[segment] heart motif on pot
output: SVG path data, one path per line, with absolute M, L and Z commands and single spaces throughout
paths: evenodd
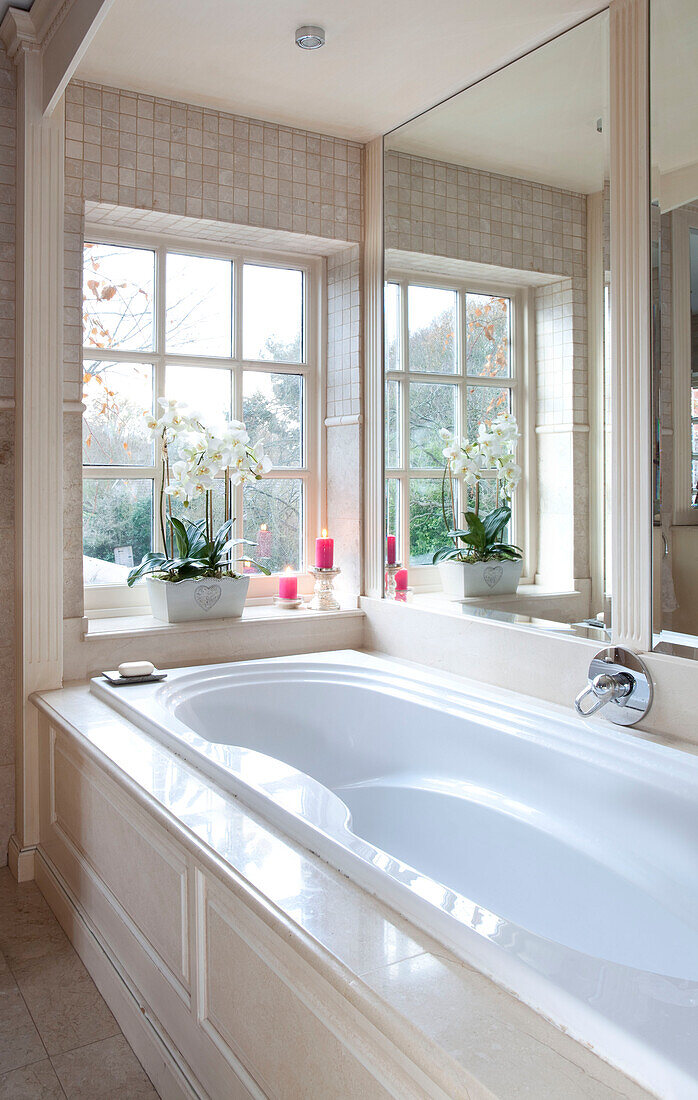
M 483 573 L 483 578 L 488 587 L 491 589 L 500 581 L 503 575 L 503 567 L 500 565 L 486 567 Z
M 216 605 L 221 596 L 221 586 L 218 584 L 199 584 L 194 591 L 194 598 L 196 602 L 202 610 L 208 612 Z

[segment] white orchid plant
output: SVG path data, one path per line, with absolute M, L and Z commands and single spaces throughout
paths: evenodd
M 511 497 L 521 478 L 521 468 L 516 462 L 516 445 L 519 435 L 516 419 L 510 413 L 500 413 L 489 423 L 479 424 L 477 439 L 473 442 L 464 441 L 444 427 L 439 433 L 444 445 L 445 468 L 442 483 L 442 509 L 448 536 L 452 544 L 437 550 L 433 558 L 434 563 L 451 560 L 469 563 L 492 560 L 519 560 L 522 556 L 521 548 L 503 540 L 505 530 L 511 519 Z M 460 480 L 474 490 L 474 510 L 463 512 L 465 527 L 459 527 L 456 515 L 456 483 Z M 495 508 L 484 517 L 480 517 L 480 497 L 483 482 L 495 489 Z
M 160 443 L 162 467 L 159 507 L 159 519 L 164 552 L 149 552 L 129 574 L 128 584 L 132 585 L 147 573 L 172 581 L 202 577 L 234 576 L 234 547 L 244 543 L 255 545 L 247 540 L 229 538 L 234 521 L 231 513 L 233 489 L 246 482 L 259 480 L 273 467 L 261 441 L 252 446 L 244 422 L 232 420 L 222 423 L 218 431 L 207 428 L 196 413 L 174 399 L 160 398 L 160 416 L 144 413 L 148 430 Z M 214 486 L 222 480 L 224 496 L 224 522 L 216 532 L 214 521 Z M 187 517 L 187 512 L 196 502 L 203 502 L 204 518 L 195 521 Z M 269 570 L 246 554 L 243 558 L 268 575 Z M 180 504 L 184 518 L 180 519 L 171 513 L 174 501 Z M 179 457 L 170 461 L 170 453 L 176 444 Z

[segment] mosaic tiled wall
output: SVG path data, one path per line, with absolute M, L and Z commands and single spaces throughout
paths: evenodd
M 8 842 L 14 826 L 15 695 L 14 538 L 15 503 L 14 480 L 15 307 L 15 257 L 16 77 L 14 65 L 0 49 L 0 536 L 3 548 L 3 563 L 0 597 L 2 608 L 0 631 L 0 798 L 0 866 L 6 863 Z

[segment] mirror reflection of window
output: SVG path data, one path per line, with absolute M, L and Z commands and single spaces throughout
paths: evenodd
M 653 617 L 655 646 L 688 657 L 698 657 L 698 112 L 698 8 L 685 0 L 650 0 L 650 118 L 652 269 L 652 348 L 655 495 L 653 541 Z
M 602 13 L 392 132 L 386 139 L 384 169 L 385 500 L 386 534 L 396 536 L 399 561 L 408 568 L 412 602 L 439 600 L 444 611 L 509 613 L 605 641 L 610 621 L 608 491 L 607 461 L 609 437 L 607 294 L 610 275 L 610 198 L 608 132 L 608 14 Z M 490 569 L 478 592 L 451 580 L 456 572 L 464 579 L 473 563 Z M 514 435 L 505 445 L 491 434 L 505 429 L 515 419 Z M 509 482 L 502 472 L 508 462 L 517 471 Z M 496 587 L 513 559 L 506 586 Z M 492 517 L 503 509 L 500 527 Z

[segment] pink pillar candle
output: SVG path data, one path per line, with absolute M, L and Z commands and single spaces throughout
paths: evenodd
M 297 599 L 298 584 L 296 575 L 291 572 L 291 568 L 287 567 L 279 579 L 279 598 L 291 600 Z
M 327 531 L 323 529 L 322 537 L 316 539 L 315 560 L 315 567 L 318 569 L 333 569 L 334 539 L 327 537 Z
M 408 573 L 407 569 L 400 569 L 395 574 L 395 583 L 396 591 L 403 591 L 407 589 L 408 585 Z
M 397 559 L 396 554 L 396 536 L 388 534 L 387 537 L 387 555 L 386 559 L 388 565 L 396 564 Z

